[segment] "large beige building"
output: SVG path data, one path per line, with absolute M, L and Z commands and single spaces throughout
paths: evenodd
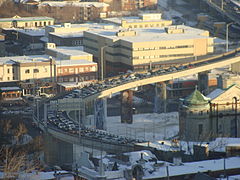
M 49 17 L 25 17 L 15 16 L 11 18 L 0 18 L 0 28 L 13 28 L 11 27 L 18 28 L 25 28 L 40 27 L 44 27 L 49 25 L 53 25 L 54 23 L 54 19 Z
M 90 31 L 84 31 L 84 36 L 83 43 L 85 51 L 93 54 L 95 60 L 99 62 L 101 55 L 105 57 L 104 58 L 110 71 L 126 71 L 127 69 L 136 70 L 149 68 L 150 64 L 157 67 L 159 64 L 163 64 L 167 61 L 185 58 L 189 57 L 205 55 L 214 51 L 213 44 L 214 42 L 212 37 L 209 37 L 209 32 L 204 30 L 197 29 L 182 25 L 176 26 L 170 26 L 162 27 L 161 19 L 157 20 L 155 18 L 151 19 L 151 16 L 143 20 L 135 20 L 133 24 L 128 26 L 128 28 L 124 28 L 120 26 L 114 26 L 112 25 L 106 26 L 102 29 L 94 29 Z
M 46 55 L 36 55 L 32 56 L 24 56 L 4 57 L 0 58 L 0 81 L 30 81 L 28 82 L 38 79 L 49 79 L 49 78 L 54 76 L 54 61 L 53 61 Z

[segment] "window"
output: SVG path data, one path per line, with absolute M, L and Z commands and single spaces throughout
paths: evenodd
M 74 72 L 74 68 L 69 68 L 69 72 L 72 73 Z
M 7 73 L 9 74 L 10 73 L 10 69 L 7 69 Z
M 84 72 L 83 68 L 79 68 L 79 72 Z
M 29 74 L 30 72 L 30 70 L 28 68 L 26 71 L 25 69 L 25 74 Z
M 39 69 L 34 69 L 33 72 L 35 73 L 39 73 Z
M 25 27 L 29 26 L 28 25 L 28 23 L 25 23 Z

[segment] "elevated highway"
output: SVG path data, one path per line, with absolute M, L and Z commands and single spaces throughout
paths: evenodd
M 101 90 L 102 91 L 97 90 L 93 92 L 89 95 L 83 95 L 79 98 L 73 98 L 63 99 L 57 100 L 59 101 L 54 104 L 58 103 L 58 108 L 61 110 L 71 111 L 72 110 L 79 110 L 79 108 L 83 106 L 83 102 L 87 102 L 106 97 L 111 97 L 115 93 L 145 85 L 150 84 L 167 81 L 172 79 L 179 78 L 207 71 L 217 68 L 222 67 L 236 63 L 240 61 L 240 47 L 238 49 L 209 58 L 197 61 L 191 62 L 191 67 L 187 66 L 183 68 L 177 68 L 171 71 L 166 70 L 165 72 L 153 73 L 146 76 L 142 78 L 138 78 L 132 79 L 128 81 L 123 81 L 117 84 L 111 85 Z M 94 83 L 91 89 L 95 89 Z M 120 77 L 111 78 L 116 80 Z M 141 74 L 147 74 L 145 72 Z M 104 85 L 104 81 L 99 84 L 103 83 Z
M 228 17 L 230 19 L 234 22 L 238 24 L 239 26 L 240 24 L 240 15 L 236 13 L 232 12 L 232 10 L 230 9 L 228 9 L 227 5 L 226 7 L 226 2 L 223 0 L 222 3 L 223 1 L 223 5 L 220 5 L 220 6 L 213 2 L 213 0 L 201 0 L 205 3 L 210 7 L 214 9 L 218 12 L 224 16 Z M 221 1 L 218 2 L 221 4 Z
M 169 80 L 203 72 L 213 69 L 240 62 L 240 48 L 236 49 L 236 50 L 213 57 L 202 60 L 192 62 L 191 65 L 182 65 L 178 67 L 170 68 L 164 70 L 161 69 L 150 72 L 135 73 L 131 74 L 136 78 L 126 80 L 118 81 L 120 77 L 111 78 L 110 81 L 117 81 L 118 83 L 106 85 L 109 80 L 107 80 L 94 84 L 90 87 L 86 87 L 85 90 L 90 92 L 88 94 L 84 93 L 80 90 L 73 98 L 73 96 L 66 98 L 55 100 L 49 103 L 56 109 L 49 108 L 46 110 L 51 111 L 79 111 L 84 108 L 85 102 L 108 97 L 115 93 L 141 86 L 154 83 L 167 81 Z M 127 139 L 106 133 L 102 134 L 101 132 L 89 130 L 84 132 L 84 129 L 75 129 L 75 134 L 70 130 L 62 129 L 59 124 L 64 124 L 60 117 L 56 118 L 55 125 L 50 122 L 48 118 L 48 113 L 45 109 L 42 120 L 38 119 L 39 115 L 35 115 L 33 119 L 37 123 L 41 129 L 50 134 L 49 138 L 55 138 L 45 142 L 53 142 L 48 145 L 50 154 L 49 157 L 53 157 L 52 163 L 59 157 L 63 157 L 61 153 L 70 153 L 72 157 L 72 161 L 77 161 L 80 152 L 79 148 L 83 147 L 88 148 L 89 152 L 93 151 L 92 148 L 98 150 L 98 154 L 103 151 L 111 153 L 131 151 L 135 149 L 135 144 L 138 140 L 131 139 Z M 98 122 L 103 123 L 104 117 L 95 120 L 96 129 L 102 129 L 97 124 Z M 57 155 L 53 152 L 58 151 L 59 148 L 61 148 Z M 80 119 L 82 120 L 79 115 L 79 128 L 80 126 Z M 56 140 L 60 142 L 55 143 Z

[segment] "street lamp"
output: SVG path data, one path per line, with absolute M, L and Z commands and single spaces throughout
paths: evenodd
M 234 108 L 235 112 L 234 127 L 234 136 L 237 137 L 238 137 L 238 121 L 237 117 L 238 113 L 237 115 L 238 111 L 238 105 L 237 107 L 239 99 L 236 99 L 238 98 L 234 96 L 233 99 L 234 99 L 235 109 Z
M 228 52 L 229 48 L 229 41 L 228 38 L 229 40 L 228 34 L 229 36 L 229 26 L 235 23 L 233 22 L 229 23 L 226 25 L 226 52 Z
M 101 63 L 100 61 L 101 65 L 101 81 L 105 80 L 104 79 L 104 48 L 108 47 L 107 44 L 106 46 L 102 46 L 100 49 L 100 59 Z

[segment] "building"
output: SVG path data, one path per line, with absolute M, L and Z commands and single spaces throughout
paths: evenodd
M 0 58 L 0 82 L 13 81 L 19 81 L 23 90 L 23 95 L 29 94 L 54 93 L 56 89 L 55 90 L 56 83 L 61 82 L 85 82 L 89 82 L 93 81 L 97 79 L 97 63 L 92 62 L 92 55 L 88 53 L 82 51 L 82 48 L 78 47 L 62 47 L 56 48 L 55 44 L 47 44 L 46 54 L 44 55 L 21 56 L 9 57 L 4 57 Z
M 5 52 L 6 54 L 5 49 L 5 34 L 1 33 L 0 34 L 0 57 L 5 56 Z
M 180 131 L 180 137 L 185 140 L 192 141 L 207 141 L 213 139 L 217 137 L 240 137 L 240 126 L 239 128 L 240 118 L 238 112 L 239 101 L 240 93 L 240 89 L 238 85 L 233 85 L 226 89 L 217 89 L 213 91 L 208 95 L 206 97 L 196 90 L 189 96 L 183 100 L 180 109 L 179 123 Z
M 11 18 L 0 18 L 0 28 L 13 28 L 11 27 L 18 28 L 25 28 L 40 27 L 44 27 L 49 25 L 53 25 L 54 23 L 54 19 L 49 17 L 25 17 L 15 16 Z
M 96 80 L 97 78 L 97 63 L 93 62 L 93 58 L 92 54 L 87 53 L 83 51 L 82 52 L 83 48 L 79 46 L 73 47 L 66 47 L 62 46 L 58 47 L 53 43 L 47 43 L 46 46 L 45 53 L 50 56 L 51 56 L 56 59 L 56 64 L 57 82 L 79 82 Z
M 133 29 L 140 28 L 146 28 L 146 29 L 154 27 L 164 27 L 172 25 L 172 20 L 168 20 L 162 19 L 162 14 L 160 13 L 142 13 L 144 14 L 139 14 L 139 16 L 121 17 L 122 18 L 117 17 L 111 18 L 107 18 L 103 19 L 103 22 L 114 24 L 123 28 L 135 28 Z
M 92 81 L 97 79 L 97 63 L 90 61 L 81 59 L 79 60 L 57 60 L 56 63 L 57 78 L 57 82 L 77 82 Z
M 18 87 L 0 87 L 0 101 L 3 100 L 11 100 L 21 98 L 22 94 L 22 89 Z
M 64 14 L 65 16 L 65 21 L 72 22 L 78 22 L 95 20 L 101 18 L 105 18 L 107 15 L 107 13 L 109 5 L 103 2 L 94 2 L 66 1 L 45 1 L 39 3 L 38 6 L 39 9 L 45 9 L 49 11 L 50 12 L 55 12 L 55 16 L 58 16 L 58 12 L 60 14 Z M 71 8 L 71 11 L 69 11 L 69 8 Z
M 83 32 L 84 30 L 88 30 L 90 28 L 85 24 L 79 24 L 63 23 L 62 25 L 58 25 L 48 26 L 44 29 L 46 30 L 45 36 L 48 37 L 48 42 L 50 43 L 54 43 L 58 46 L 82 46 L 83 42 Z
M 170 62 L 173 60 L 179 59 L 179 63 L 181 63 L 181 59 L 190 57 L 206 55 L 214 52 L 213 43 L 213 38 L 209 37 L 209 32 L 204 30 L 197 29 L 182 25 L 176 26 L 168 26 L 164 28 L 165 25 L 160 22 L 165 22 L 160 19 L 156 20 L 149 19 L 145 20 L 137 20 L 134 25 L 129 25 L 127 29 L 122 27 L 106 26 L 102 29 L 95 29 L 90 31 L 84 31 L 84 36 L 83 45 L 86 52 L 93 54 L 95 60 L 100 64 L 101 55 L 107 65 L 106 73 L 123 72 L 129 70 L 138 70 L 149 69 L 151 67 L 155 68 Z M 156 23 L 152 24 L 153 20 Z
M 90 61 L 93 61 L 93 55 L 89 53 L 83 51 L 83 47 L 82 46 L 70 47 L 61 46 L 55 47 L 57 46 L 53 43 L 47 43 L 46 46 L 45 52 L 46 54 L 55 58 L 59 60 L 77 60 L 82 59 Z

